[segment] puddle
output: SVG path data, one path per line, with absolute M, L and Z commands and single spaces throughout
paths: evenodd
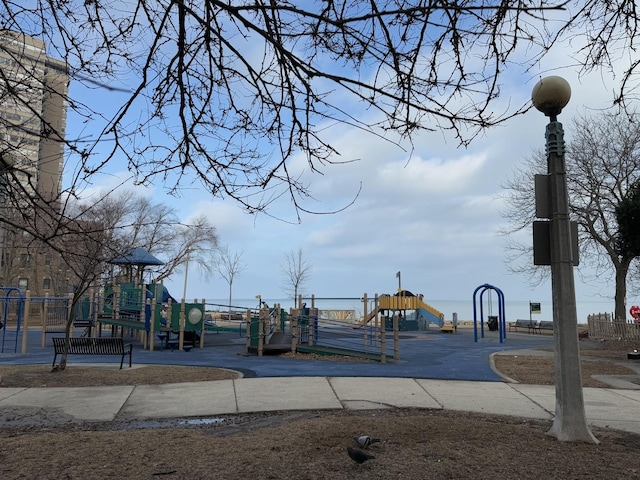
M 226 420 L 223 418 L 201 418 L 199 419 L 191 419 L 183 420 L 178 423 L 181 425 L 185 425 L 198 426 L 202 425 L 221 424 Z

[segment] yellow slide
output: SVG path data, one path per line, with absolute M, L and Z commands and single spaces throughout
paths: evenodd
M 444 314 L 430 305 L 422 301 L 421 297 L 411 296 L 396 296 L 384 295 L 379 297 L 378 302 L 378 308 L 373 311 L 362 320 L 362 325 L 365 325 L 373 319 L 380 309 L 381 311 L 390 310 L 418 310 L 423 317 L 429 322 L 438 324 L 441 328 L 444 324 Z

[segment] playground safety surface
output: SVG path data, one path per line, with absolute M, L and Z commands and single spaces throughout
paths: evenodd
M 310 362 L 305 360 L 283 359 L 276 356 L 259 357 L 246 354 L 246 338 L 236 333 L 205 334 L 205 348 L 196 348 L 188 352 L 165 350 L 149 351 L 134 343 L 133 364 L 162 364 L 200 366 L 228 368 L 242 372 L 245 377 L 332 376 L 425 378 L 432 379 L 501 382 L 502 378 L 491 368 L 490 359 L 491 354 L 507 350 L 554 348 L 552 335 L 509 334 L 506 340 L 501 344 L 497 332 L 485 331 L 484 338 L 479 335 L 478 342 L 474 342 L 473 328 L 460 329 L 454 334 L 443 334 L 436 330 L 429 331 L 403 332 L 400 340 L 399 359 L 383 364 L 376 362 Z M 29 331 L 27 355 L 0 353 L 0 360 L 5 364 L 51 364 L 53 352 L 49 338 L 45 347 L 40 347 L 40 331 Z M 92 357 L 73 356 L 68 360 L 79 363 L 114 363 L 117 357 Z

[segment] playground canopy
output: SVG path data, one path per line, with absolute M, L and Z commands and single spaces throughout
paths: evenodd
M 112 259 L 109 263 L 117 265 L 122 265 L 126 266 L 131 282 L 133 279 L 133 266 L 137 266 L 138 276 L 139 281 L 142 282 L 143 271 L 145 266 L 155 266 L 164 265 L 164 262 L 163 262 L 151 254 L 145 249 L 141 247 L 132 247 L 123 254 L 122 256 Z

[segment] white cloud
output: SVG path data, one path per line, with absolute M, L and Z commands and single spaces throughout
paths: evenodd
M 354 206 L 334 215 L 304 216 L 302 225 L 296 224 L 290 201 L 285 197 L 274 203 L 271 214 L 292 220 L 292 225 L 263 215 L 256 217 L 246 215 L 231 201 L 211 200 L 205 192 L 191 191 L 182 199 L 166 198 L 156 190 L 156 196 L 177 207 L 184 219 L 204 213 L 218 231 L 222 244 L 243 252 L 247 270 L 240 275 L 234 285 L 234 298 L 252 298 L 258 294 L 276 297 L 283 295 L 280 267 L 286 252 L 301 247 L 313 269 L 306 291 L 323 296 L 358 296 L 364 292 L 379 293 L 391 292 L 396 288 L 395 272 L 402 271 L 404 285 L 411 290 L 424 292 L 428 299 L 470 299 L 474 288 L 487 281 L 501 287 L 509 299 L 525 300 L 532 295 L 525 278 L 508 274 L 504 265 L 504 239 L 495 236 L 504 223 L 500 213 L 504 200 L 499 198 L 502 186 L 514 167 L 535 149 L 543 149 L 546 118 L 538 111 L 530 111 L 480 135 L 468 148 L 463 148 L 446 132 L 425 132 L 416 136 L 412 145 L 395 146 L 396 137 L 390 136 L 389 141 L 343 125 L 326 126 L 332 144 L 342 155 L 337 159 L 352 163 L 322 167 L 323 174 L 311 174 L 306 156 L 296 155 L 289 164 L 290 172 L 309 184 L 311 196 L 304 206 L 321 211 L 330 211 L 348 205 L 363 186 Z M 566 129 L 573 114 L 585 108 L 603 108 L 612 102 L 607 80 L 597 75 L 579 76 L 573 69 L 559 67 L 572 62 L 561 48 L 540 63 L 540 73 L 564 75 L 573 87 L 573 97 L 561 117 Z M 507 71 L 496 108 L 526 104 L 538 76 L 537 72 L 524 75 L 518 70 L 517 75 Z M 225 298 L 228 286 L 217 276 L 206 282 L 189 280 L 189 298 Z M 550 286 L 546 285 L 535 290 L 539 298 L 550 298 Z M 181 291 L 183 278 L 176 276 L 169 281 Z M 579 285 L 579 292 L 591 292 L 591 286 Z
M 117 171 L 111 174 L 106 174 L 96 175 L 92 180 L 92 184 L 83 187 L 76 185 L 77 189 L 73 193 L 82 201 L 95 201 L 107 194 L 112 192 L 116 195 L 126 192 L 130 192 L 145 197 L 150 197 L 155 195 L 163 195 L 152 185 L 143 186 L 135 184 L 129 172 L 125 171 Z
M 386 186 L 401 195 L 423 195 L 434 196 L 446 194 L 454 194 L 468 187 L 479 169 L 486 163 L 486 157 L 482 155 L 471 155 L 467 154 L 460 157 L 453 157 L 445 160 L 440 158 L 424 159 L 418 156 L 412 158 L 404 165 L 387 163 L 378 170 L 376 180 L 376 186 Z

